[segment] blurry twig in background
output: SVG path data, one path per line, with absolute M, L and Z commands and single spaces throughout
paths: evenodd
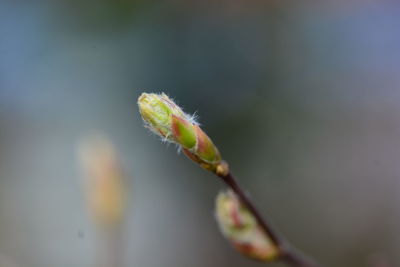
M 143 119 L 150 130 L 162 137 L 164 141 L 172 142 L 178 145 L 189 158 L 204 168 L 212 172 L 223 180 L 234 193 L 225 194 L 218 198 L 217 207 L 217 217 L 224 234 L 235 246 L 245 256 L 262 261 L 282 260 L 292 266 L 309 267 L 319 266 L 316 262 L 300 253 L 270 226 L 238 184 L 230 171 L 228 164 L 222 158 L 217 148 L 212 141 L 201 129 L 193 117 L 186 114 L 166 94 L 149 94 L 143 93 L 138 100 L 139 109 Z
M 125 176 L 123 172 L 115 150 L 113 146 L 105 137 L 99 136 L 93 136 L 83 141 L 79 148 L 81 164 L 85 175 L 85 192 L 88 204 L 88 208 L 96 227 L 99 240 L 99 246 L 96 257 L 96 267 L 117 267 L 121 265 L 123 247 L 122 240 L 122 224 L 125 214 L 125 198 L 126 194 L 124 186 L 124 180 Z

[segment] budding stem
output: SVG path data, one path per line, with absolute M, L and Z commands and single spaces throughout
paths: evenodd
M 262 216 L 261 214 L 237 182 L 231 172 L 226 173 L 228 174 L 224 174 L 216 173 L 232 191 L 237 195 L 240 200 L 254 216 L 260 226 L 270 238 L 279 251 L 279 256 L 282 261 L 286 262 L 289 266 L 304 267 L 320 267 L 320 265 L 313 260 L 308 257 L 304 255 L 296 249 L 285 239 L 275 230 L 272 227 Z
M 151 94 L 143 93 L 138 100 L 139 109 L 143 119 L 146 123 L 147 127 L 167 140 L 176 143 L 182 147 L 185 154 L 191 159 L 204 168 L 213 172 L 223 180 L 226 184 L 238 197 L 241 202 L 251 212 L 258 223 L 263 230 L 269 237 L 279 253 L 279 258 L 291 266 L 304 267 L 318 267 L 319 265 L 299 252 L 274 230 L 271 226 L 262 216 L 238 184 L 230 171 L 227 163 L 221 160 L 221 156 L 218 150 L 211 140 L 200 128 L 197 123 L 195 123 L 168 96 L 164 94 Z

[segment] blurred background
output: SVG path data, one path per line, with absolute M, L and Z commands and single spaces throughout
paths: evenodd
M 166 146 L 144 128 L 135 103 L 141 92 L 166 92 L 190 113 L 197 113 L 205 131 L 212 137 L 243 186 L 249 191 L 261 210 L 290 241 L 327 266 L 369 266 L 373 267 L 400 266 L 400 163 L 400 4 L 396 1 L 285 1 L 206 0 L 200 1 L 102 0 L 14 1 L 0 0 L 0 267 L 95 267 L 99 251 L 100 230 L 88 211 L 87 198 L 77 151 L 81 141 L 93 132 L 104 134 L 113 143 L 125 176 L 124 187 L 126 193 L 123 223 L 118 224 L 120 266 L 153 267 L 220 267 L 263 266 L 238 255 L 219 233 L 213 214 L 215 196 L 223 186 L 220 181 L 177 153 L 174 145 Z M 278 263 L 269 266 L 285 266 Z

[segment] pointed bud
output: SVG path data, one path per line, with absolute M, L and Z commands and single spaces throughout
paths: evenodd
M 165 138 L 169 139 L 172 134 L 171 126 L 172 122 L 172 115 L 183 118 L 186 116 L 180 108 L 171 100 L 164 94 L 159 95 L 157 94 L 149 94 L 143 93 L 139 98 L 138 103 L 140 112 L 149 129 Z
M 185 155 L 206 169 L 216 172 L 219 167 L 222 163 L 220 153 L 209 137 L 205 134 L 191 116 L 184 113 L 181 108 L 174 103 L 166 94 L 151 94 L 143 93 L 139 98 L 138 102 L 140 113 L 148 128 L 168 141 L 175 143 L 181 146 Z
M 223 234 L 233 245 L 236 249 L 244 255 L 253 259 L 264 261 L 271 261 L 276 259 L 279 255 L 279 250 L 274 244 L 268 236 L 261 228 L 254 217 L 249 210 L 243 206 L 236 195 L 231 191 L 219 192 L 216 202 L 216 217 L 220 228 Z

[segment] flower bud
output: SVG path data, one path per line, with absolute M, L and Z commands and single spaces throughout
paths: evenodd
M 223 235 L 231 242 L 236 249 L 244 255 L 250 258 L 262 261 L 271 261 L 276 259 L 279 255 L 279 251 L 267 234 L 263 231 L 250 211 L 241 203 L 236 195 L 231 191 L 219 192 L 216 202 L 216 218 Z
M 205 134 L 191 116 L 184 113 L 181 108 L 174 103 L 168 96 L 163 93 L 161 94 L 152 94 L 142 93 L 138 101 L 139 109 L 143 119 L 150 130 L 161 136 L 164 140 L 175 143 L 182 147 L 183 152 L 191 159 L 204 168 L 215 172 L 222 163 L 220 153 L 209 137 Z

